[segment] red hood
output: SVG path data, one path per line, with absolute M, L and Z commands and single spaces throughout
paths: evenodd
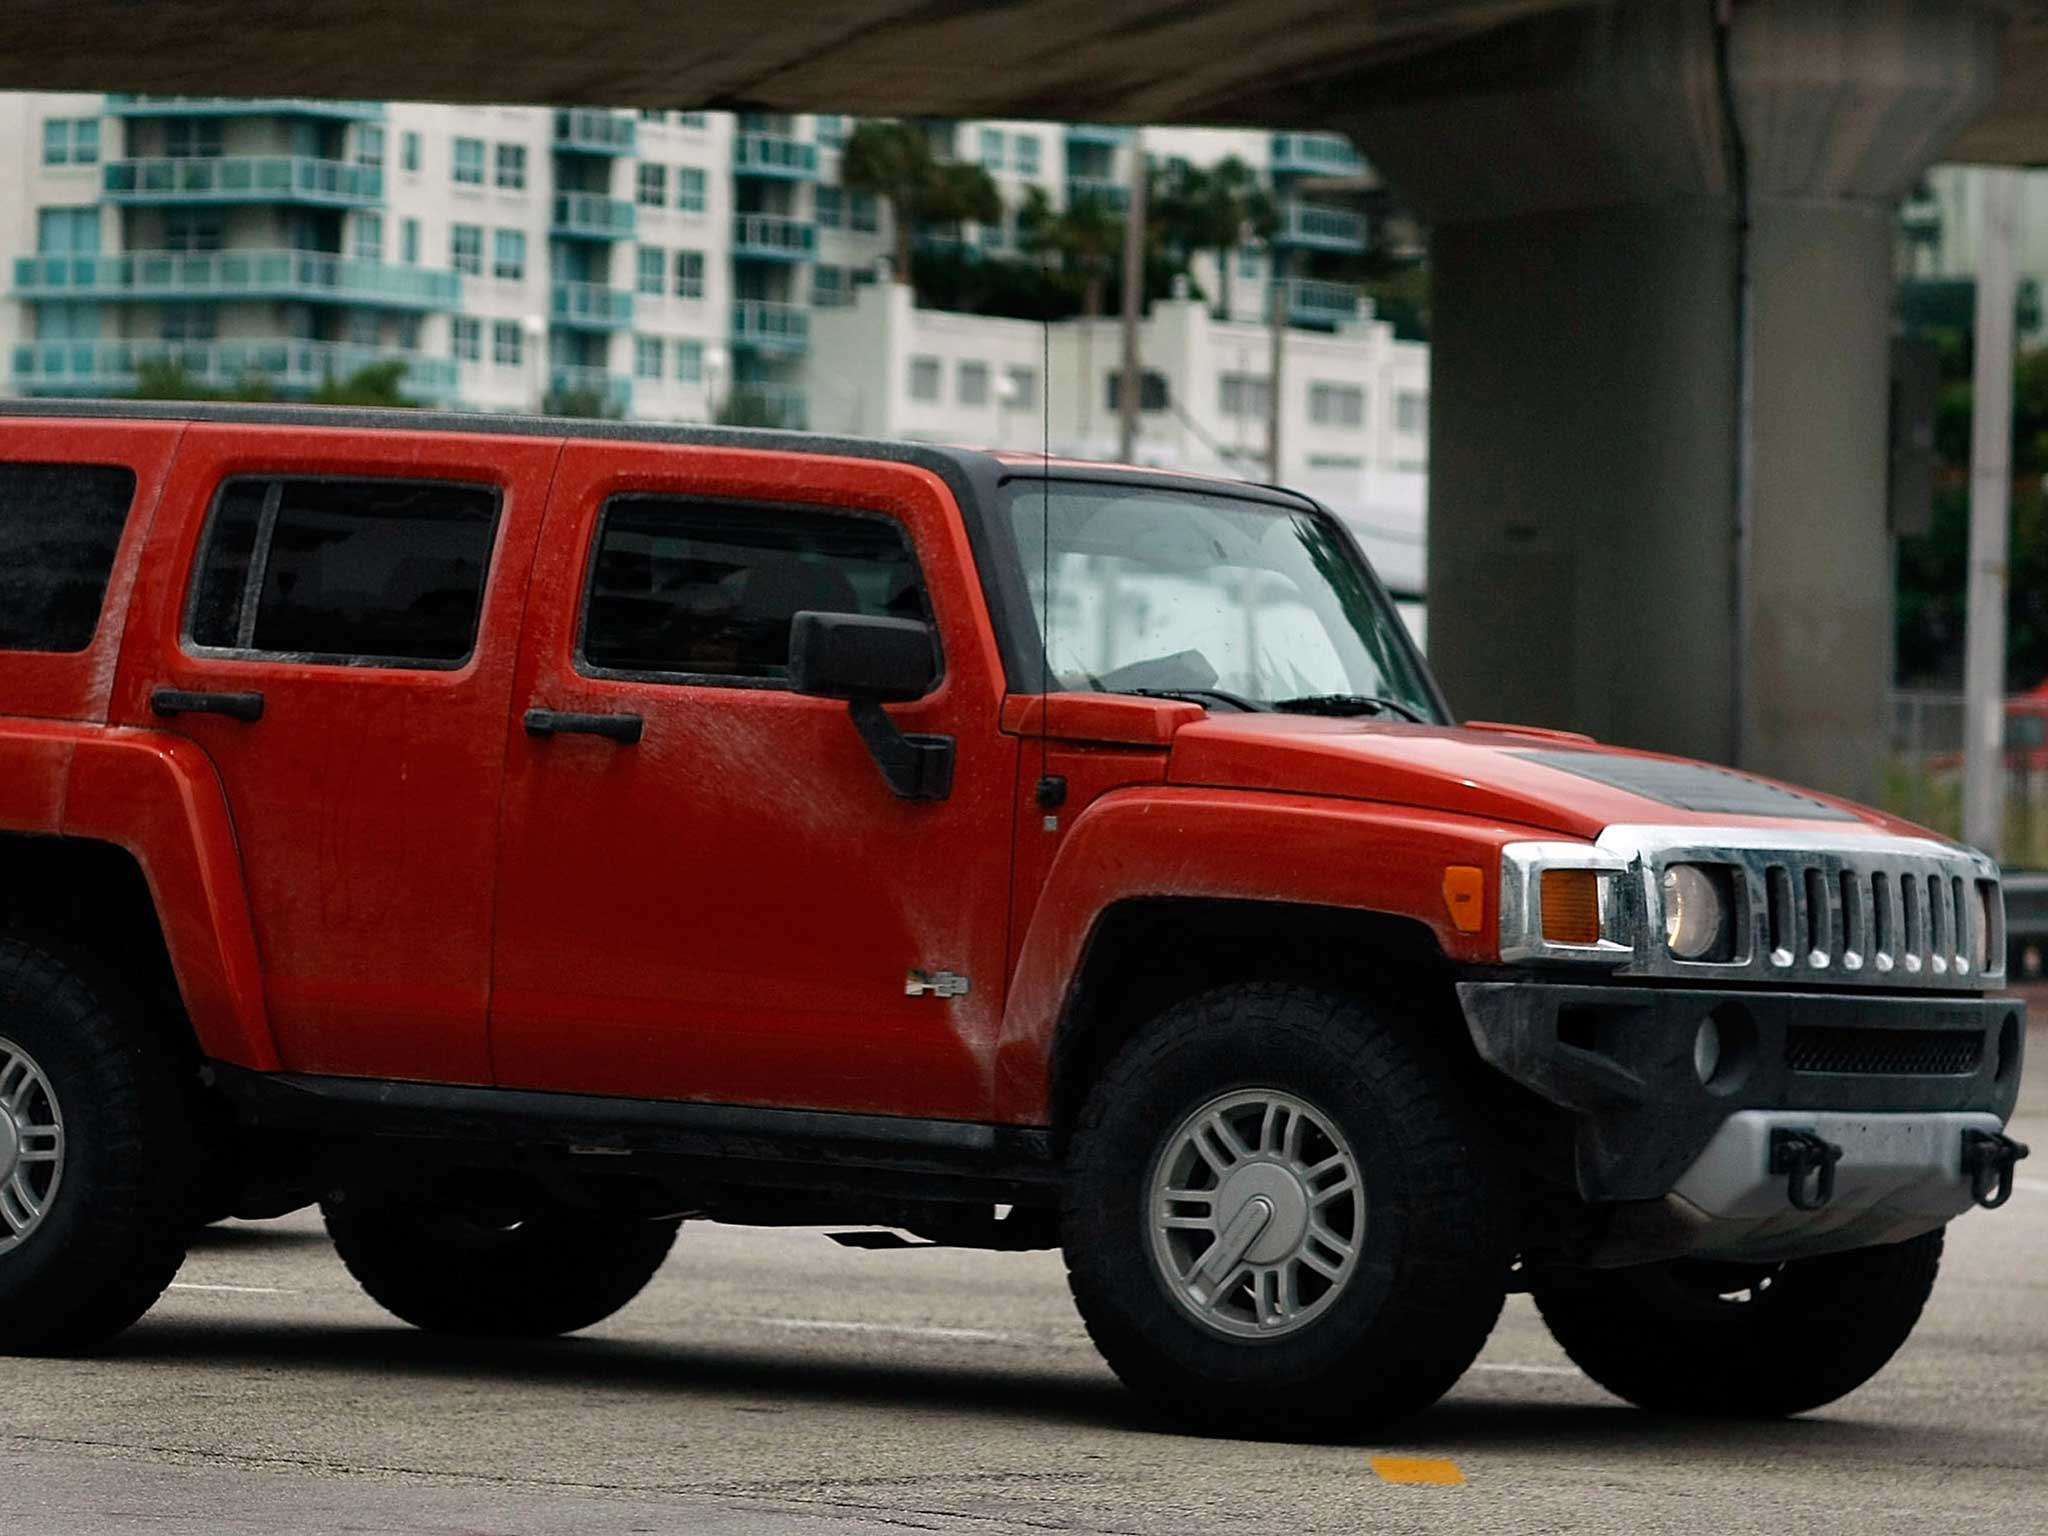
M 1377 801 L 1439 810 L 1589 839 L 1611 824 L 1755 826 L 1840 832 L 1856 824 L 1901 832 L 1920 831 L 1876 811 L 1807 791 L 1670 757 L 1605 747 L 1580 737 L 1510 728 L 1441 727 L 1281 714 L 1218 714 L 1183 725 L 1173 736 L 1168 781 L 1189 786 L 1253 789 Z M 1760 800 L 1776 810 L 1693 809 L 1656 796 L 1657 782 L 1691 786 L 1678 801 Z M 1650 780 L 1650 788 L 1618 786 L 1588 774 Z

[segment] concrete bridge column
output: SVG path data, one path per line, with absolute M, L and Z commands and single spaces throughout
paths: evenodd
M 1996 31 L 1989 11 L 1937 0 L 1672 0 L 1568 12 L 1526 23 L 1423 68 L 1342 124 L 1434 226 L 1429 622 L 1431 653 L 1460 714 L 1576 727 L 1612 740 L 1720 760 L 1866 798 L 1875 794 L 1883 751 L 1893 580 L 1885 511 L 1892 212 L 1897 199 L 1993 87 Z

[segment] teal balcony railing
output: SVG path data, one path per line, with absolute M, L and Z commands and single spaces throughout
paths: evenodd
M 297 204 L 342 208 L 370 207 L 383 202 L 383 171 L 377 167 L 304 156 L 237 156 L 116 160 L 103 166 L 103 188 L 110 201 L 123 204 L 181 204 L 185 205 L 250 203 Z
M 1338 135 L 1322 134 L 1278 133 L 1271 140 L 1271 170 L 1274 175 L 1356 175 L 1363 171 L 1365 162 L 1349 140 Z
M 566 192 L 555 195 L 552 232 L 559 236 L 610 241 L 631 239 L 636 228 L 635 209 L 633 203 L 592 192 Z
M 742 132 L 735 136 L 733 168 L 736 175 L 804 181 L 815 180 L 818 173 L 818 149 L 814 144 L 781 135 L 763 132 Z
M 1338 326 L 1355 321 L 1360 315 L 1360 289 L 1354 285 L 1299 278 L 1288 284 L 1289 317 L 1293 323 L 1305 325 Z
M 767 214 L 747 214 L 735 218 L 733 253 L 734 257 L 797 262 L 811 260 L 816 246 L 816 229 L 811 222 L 787 216 Z
M 206 116 L 210 117 L 294 115 L 353 120 L 379 120 L 385 115 L 385 104 L 378 100 L 113 94 L 106 98 L 108 114 L 120 117 Z
M 1107 176 L 1071 175 L 1067 179 L 1067 200 L 1070 205 L 1092 201 L 1099 202 L 1115 210 L 1122 210 L 1128 202 L 1128 186 L 1121 180 Z
M 176 302 L 279 299 L 422 311 L 450 310 L 460 303 L 460 278 L 452 272 L 360 259 L 331 253 L 276 250 L 209 252 L 134 252 L 96 256 L 41 256 L 16 258 L 13 269 L 13 294 L 22 300 L 91 299 L 101 301 Z
M 1361 215 L 1346 210 L 1292 202 L 1283 207 L 1281 223 L 1273 243 L 1288 247 L 1331 251 L 1354 252 L 1363 250 L 1365 243 L 1365 220 Z
M 133 391 L 140 367 L 151 362 L 174 366 L 196 384 L 228 388 L 259 377 L 281 393 L 303 393 L 331 380 L 341 380 L 366 367 L 402 358 L 409 365 L 401 386 L 414 399 L 438 403 L 454 396 L 457 372 L 453 361 L 349 343 L 290 339 L 212 342 L 130 341 L 51 341 L 18 345 L 13 352 L 13 382 L 18 393 L 33 395 L 119 395 Z
M 734 346 L 781 353 L 800 353 L 808 348 L 811 315 L 805 306 L 791 303 L 750 299 L 734 302 L 732 314 L 732 341 Z
M 554 395 L 581 395 L 597 398 L 621 415 L 630 414 L 632 399 L 632 381 L 628 377 L 594 366 L 556 364 L 549 368 L 550 393 Z
M 733 383 L 727 393 L 728 402 L 742 397 L 762 407 L 768 424 L 791 430 L 804 430 L 808 423 L 807 399 L 802 386 L 783 383 L 739 380 Z
M 1066 139 L 1069 144 L 1092 145 L 1110 147 L 1120 146 L 1130 141 L 1133 131 L 1131 127 L 1088 123 L 1069 123 L 1066 129 Z
M 637 147 L 637 121 L 635 116 L 595 109 L 559 109 L 555 112 L 553 140 L 555 148 L 585 153 L 620 156 L 633 155 Z
M 633 318 L 633 296 L 631 292 L 592 282 L 556 281 L 551 287 L 551 318 L 553 323 L 567 328 L 609 332 L 629 328 Z

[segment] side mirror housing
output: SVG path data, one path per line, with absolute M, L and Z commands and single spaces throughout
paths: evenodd
M 950 796 L 955 749 L 953 737 L 904 734 L 882 708 L 883 703 L 912 701 L 929 693 L 939 677 L 934 629 L 922 622 L 880 617 L 806 611 L 793 615 L 788 666 L 792 687 L 798 694 L 848 701 L 850 717 L 892 792 L 903 800 L 938 801 Z
M 931 625 L 916 621 L 872 616 L 807 611 L 797 613 L 792 621 L 789 661 L 791 684 L 799 694 L 852 701 L 903 702 L 928 694 L 937 678 L 936 649 Z

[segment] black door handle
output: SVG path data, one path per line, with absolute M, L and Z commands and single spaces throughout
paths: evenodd
M 524 727 L 528 735 L 545 738 L 560 734 L 578 734 L 602 737 L 626 745 L 638 744 L 643 737 L 644 718 L 637 714 L 602 714 L 565 712 L 542 708 L 531 708 L 524 715 Z
M 259 692 L 209 692 L 157 687 L 151 694 L 151 706 L 154 713 L 166 717 L 189 713 L 217 714 L 245 722 L 257 722 L 264 716 L 265 696 Z

